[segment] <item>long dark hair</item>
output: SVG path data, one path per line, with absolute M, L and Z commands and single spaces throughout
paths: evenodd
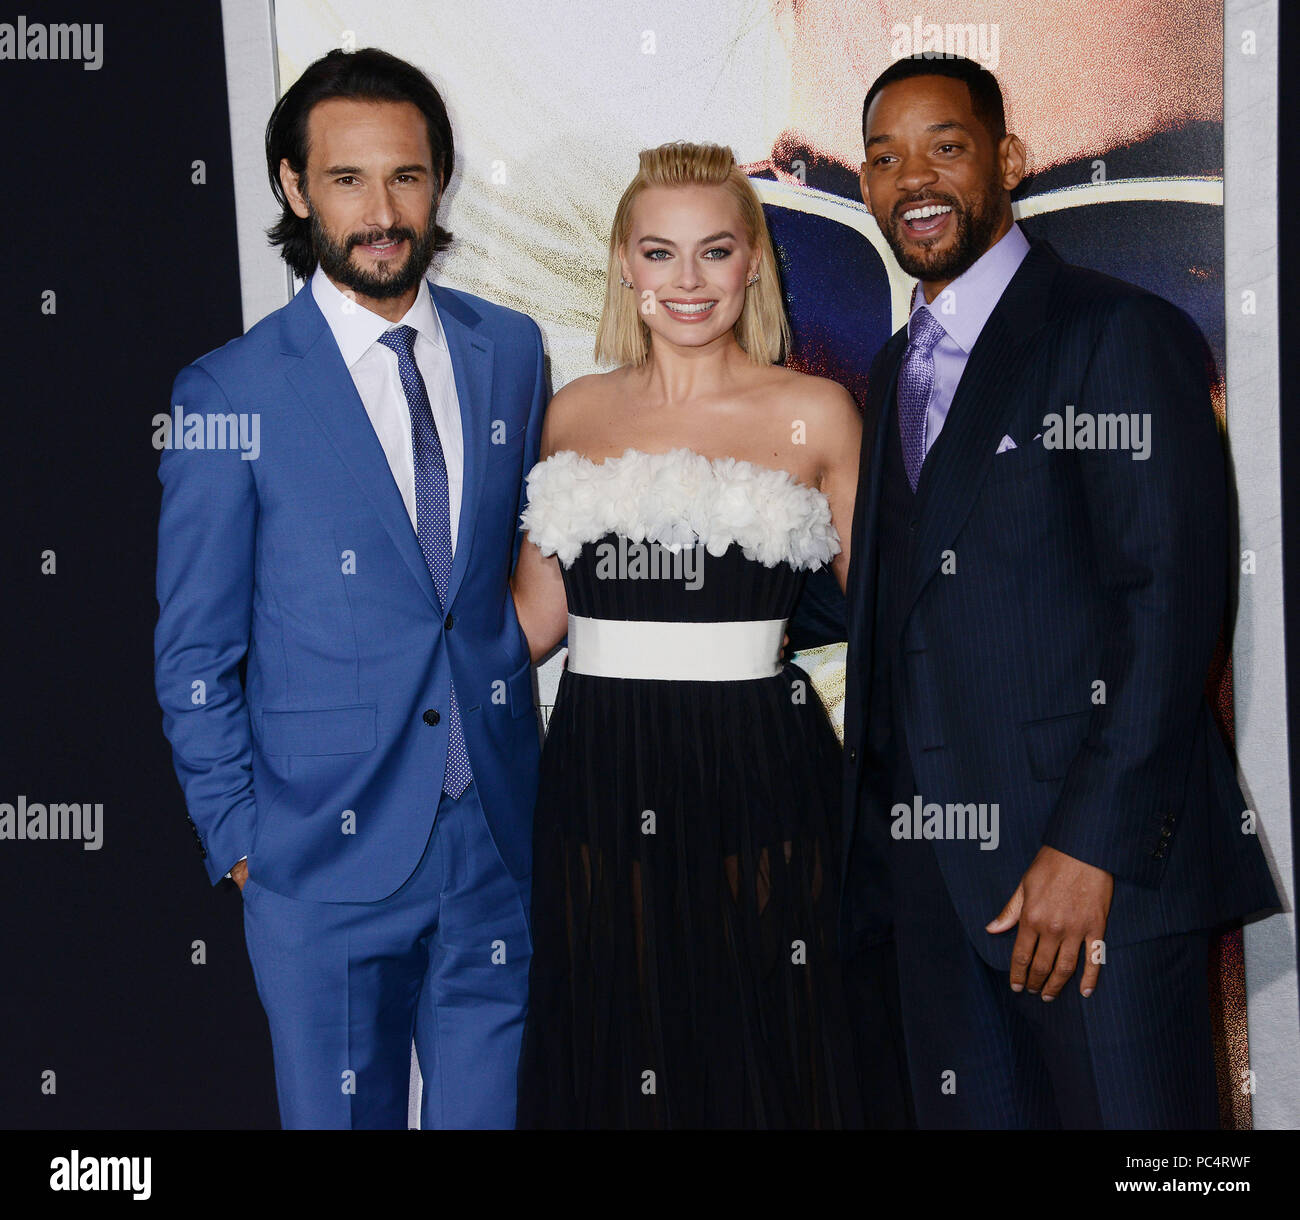
M 411 102 L 424 114 L 440 191 L 445 188 L 452 174 L 454 148 L 451 126 L 442 97 L 427 76 L 416 66 L 376 48 L 364 48 L 351 53 L 335 49 L 311 64 L 278 101 L 267 124 L 265 142 L 268 175 L 273 193 L 282 210 L 280 219 L 266 232 L 272 245 L 280 247 L 282 256 L 299 278 L 304 280 L 314 272 L 317 260 L 312 241 L 310 219 L 297 217 L 290 206 L 279 177 L 280 161 L 285 158 L 300 181 L 307 164 L 309 115 L 315 104 L 334 97 L 369 101 Z M 435 252 L 445 249 L 452 241 L 452 233 L 435 224 Z

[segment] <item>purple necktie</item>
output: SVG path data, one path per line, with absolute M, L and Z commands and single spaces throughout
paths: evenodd
M 926 419 L 934 378 L 933 349 L 946 332 L 926 307 L 921 307 L 912 316 L 909 329 L 909 339 L 897 385 L 898 420 L 904 466 L 911 488 L 915 493 L 925 456 Z
M 418 540 L 442 607 L 445 611 L 453 558 L 450 530 L 449 489 L 445 458 L 424 383 L 413 355 L 417 331 L 408 325 L 386 331 L 377 341 L 397 354 L 400 379 L 411 417 Z M 454 681 L 449 687 L 448 744 L 443 790 L 456 799 L 463 794 L 472 778 Z

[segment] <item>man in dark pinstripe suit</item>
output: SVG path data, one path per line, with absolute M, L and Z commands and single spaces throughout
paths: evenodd
M 1166 301 L 1131 285 L 1064 263 L 1046 243 L 1029 243 L 1013 222 L 1009 196 L 1025 170 L 1021 141 L 1006 132 L 1000 91 L 992 75 L 965 59 L 900 59 L 873 84 L 864 106 L 863 197 L 904 270 L 919 279 L 910 319 L 873 362 L 851 552 L 846 720 L 844 929 L 850 953 L 893 935 L 916 1120 L 921 1127 L 1212 1127 L 1218 1125 L 1206 971 L 1208 936 L 1220 925 L 1279 905 L 1232 763 L 1202 690 L 1224 611 L 1230 558 L 1225 461 L 1211 403 L 1205 344 L 1189 319 Z

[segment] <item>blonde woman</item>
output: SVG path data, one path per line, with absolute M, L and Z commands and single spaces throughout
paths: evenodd
M 520 1072 L 519 1125 L 573 1127 L 837 1127 L 862 1121 L 836 947 L 841 756 L 834 732 L 805 672 L 779 660 L 785 624 L 808 572 L 828 563 L 844 586 L 861 434 L 858 409 L 842 386 L 776 366 L 789 339 L 775 260 L 758 197 L 726 147 L 673 143 L 640 153 L 640 169 L 618 204 L 611 232 L 606 299 L 596 338 L 597 360 L 617 367 L 570 383 L 551 402 L 522 520 L 528 533 L 511 587 L 533 658 L 542 659 L 567 635 L 569 652 L 544 746 L 535 833 L 531 994 Z

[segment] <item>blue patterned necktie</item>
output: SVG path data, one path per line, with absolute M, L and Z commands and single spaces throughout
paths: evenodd
M 933 349 L 946 332 L 926 307 L 921 307 L 912 317 L 909 330 L 909 341 L 904 357 L 897 388 L 898 418 L 904 466 L 911 488 L 915 493 L 925 456 L 925 438 L 928 407 L 934 380 Z
M 440 605 L 445 610 L 453 557 L 451 540 L 449 489 L 445 458 L 424 382 L 413 355 L 417 331 L 408 325 L 388 330 L 377 340 L 397 354 L 399 374 L 411 419 L 418 541 L 436 589 Z M 457 696 L 452 682 L 449 691 L 448 747 L 443 790 L 453 797 L 460 797 L 472 779 Z

